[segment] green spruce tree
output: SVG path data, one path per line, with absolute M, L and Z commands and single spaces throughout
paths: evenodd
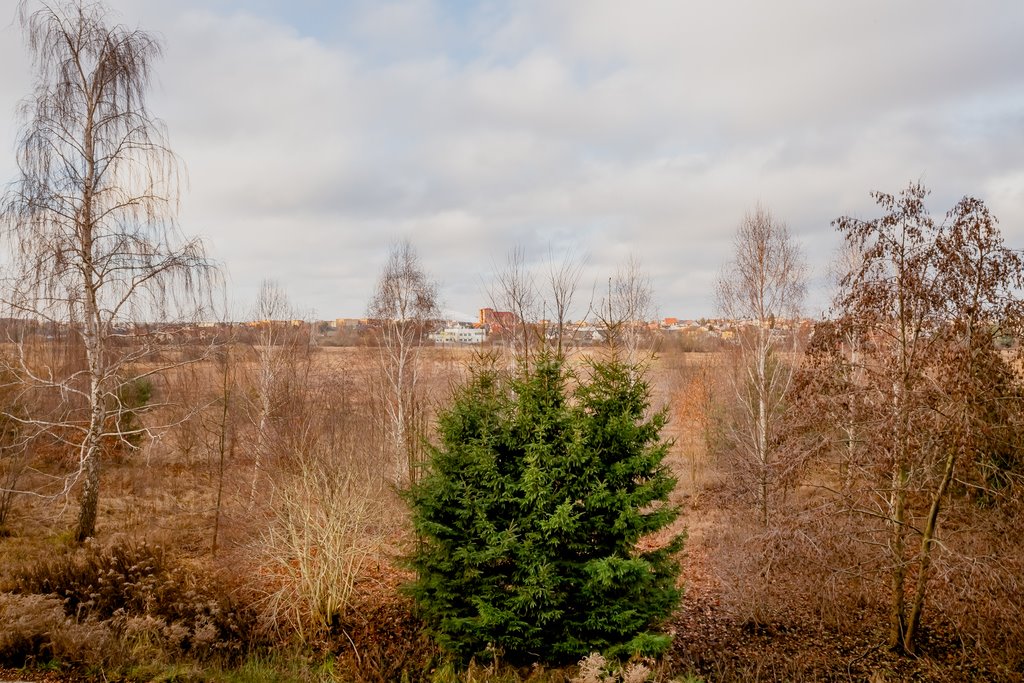
M 678 514 L 666 501 L 676 482 L 663 463 L 669 444 L 659 436 L 666 419 L 665 410 L 648 417 L 650 387 L 634 369 L 616 360 L 591 363 L 585 376 L 571 383 L 563 361 L 544 356 L 514 378 L 491 367 L 478 368 L 439 417 L 440 445 L 433 449 L 427 474 L 409 493 L 414 523 L 421 542 L 410 560 L 419 577 L 410 587 L 428 624 L 444 648 L 463 660 L 499 653 L 509 662 L 569 662 L 595 650 L 610 656 L 661 653 L 670 641 L 655 629 L 676 605 L 682 592 L 676 586 L 679 567 L 673 555 L 682 547 L 682 535 L 655 549 L 640 549 L 639 540 L 668 526 Z

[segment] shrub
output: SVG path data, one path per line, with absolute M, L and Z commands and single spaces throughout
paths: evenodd
M 256 603 L 261 622 L 267 631 L 291 632 L 304 642 L 310 642 L 330 631 L 346 613 L 352 600 L 356 582 L 367 562 L 381 551 L 387 526 L 381 523 L 385 508 L 380 494 L 374 499 L 372 492 L 358 487 L 352 477 L 336 471 L 328 463 L 315 462 L 303 463 L 298 474 L 279 476 L 275 506 L 266 529 L 254 545 L 262 571 L 257 580 L 257 591 L 263 595 Z
M 0 631 L 0 664 L 20 667 L 37 658 L 46 658 L 51 655 L 49 633 L 63 624 L 66 618 L 58 600 L 42 596 L 18 596 L 0 592 L 0 622 L 5 626 Z
M 608 662 L 600 653 L 592 653 L 579 662 L 577 675 L 571 679 L 571 683 L 645 683 L 652 679 L 653 674 L 650 668 L 642 662 L 634 662 L 620 667 L 613 662 Z
M 668 645 L 668 636 L 650 632 L 654 624 L 672 610 L 681 595 L 675 584 L 679 568 L 672 555 L 683 545 L 681 535 L 662 546 L 640 551 L 639 540 L 669 525 L 678 513 L 665 502 L 675 483 L 663 463 L 669 444 L 659 436 L 667 416 L 663 410 L 648 417 L 650 389 L 637 370 L 617 361 L 594 362 L 572 390 L 564 363 L 546 356 L 515 376 L 479 367 L 437 421 L 441 444 L 432 450 L 428 473 L 409 493 L 419 543 L 410 560 L 419 577 L 409 586 L 427 623 L 443 647 L 462 659 L 486 659 L 498 652 L 511 662 L 569 663 L 595 650 L 614 657 L 630 654 L 656 655 Z
M 139 639 L 143 634 L 176 651 L 189 651 L 195 654 L 217 652 L 236 655 L 244 652 L 254 627 L 254 618 L 251 613 L 237 606 L 220 586 L 209 580 L 201 580 L 170 560 L 162 548 L 146 544 L 119 543 L 107 549 L 89 543 L 80 553 L 38 563 L 15 575 L 15 591 L 26 594 L 51 595 L 60 600 L 65 614 L 79 622 L 91 621 L 104 622 L 126 637 Z
M 119 645 L 109 627 L 91 620 L 80 623 L 66 616 L 60 600 L 51 596 L 0 593 L 0 658 L 0 665 L 15 667 L 51 662 L 59 662 L 89 666 L 103 666 L 115 655 Z

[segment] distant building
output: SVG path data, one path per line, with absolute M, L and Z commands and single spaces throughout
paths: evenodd
M 436 343 L 447 344 L 483 344 L 486 340 L 487 334 L 485 329 L 477 327 L 448 327 L 430 334 L 429 338 Z
M 263 319 L 247 321 L 242 324 L 248 327 L 256 328 L 269 327 L 304 327 L 309 326 L 309 322 L 301 319 L 280 320 L 276 319 Z
M 492 308 L 481 308 L 479 311 L 479 326 L 494 332 L 500 332 L 514 327 L 517 321 L 516 315 L 511 312 L 501 311 L 497 311 Z

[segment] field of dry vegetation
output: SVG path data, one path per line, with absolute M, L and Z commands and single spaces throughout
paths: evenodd
M 610 673 L 588 662 L 582 668 L 514 670 L 497 664 L 458 671 L 426 636 L 401 585 L 410 578 L 400 559 L 414 543 L 392 464 L 376 373 L 377 349 L 280 346 L 272 355 L 257 345 L 219 345 L 209 358 L 154 379 L 149 404 L 159 407 L 139 419 L 171 426 L 130 446 L 112 442 L 103 453 L 103 487 L 96 536 L 79 548 L 71 537 L 76 489 L 63 496 L 53 492 L 69 467 L 58 443 L 43 441 L 21 456 L 4 451 L 3 477 L 19 472 L 0 537 L 0 663 L 9 668 L 29 667 L 8 677 L 73 680 L 609 681 L 894 680 L 1020 680 L 1024 667 L 1022 518 L 1017 507 L 953 498 L 934 567 L 920 648 L 915 656 L 896 655 L 886 647 L 888 589 L 879 544 L 863 515 L 844 509 L 833 494 L 836 472 L 827 462 L 811 463 L 777 501 L 769 525 L 762 524 L 722 447 L 730 403 L 725 379 L 732 359 L 728 354 L 664 351 L 648 366 L 656 404 L 670 406 L 671 468 L 678 481 L 672 500 L 684 511 L 676 526 L 689 534 L 682 563 L 685 598 L 667 626 L 675 638 L 667 656 Z M 432 417 L 476 353 L 467 349 L 425 349 L 415 424 L 429 440 Z M 272 384 L 260 379 L 267 363 L 275 365 Z
M 157 36 L 121 23 L 100 1 L 18 2 L 17 19 L 33 64 L 33 91 L 19 108 L 18 174 L 0 200 L 4 245 L 0 295 L 0 680 L 679 683 L 701 681 L 1024 681 L 1024 391 L 1019 354 L 1024 333 L 1024 255 L 1004 245 L 996 219 L 981 200 L 965 197 L 941 217 L 925 208 L 927 189 L 915 182 L 896 195 L 874 192 L 879 217 L 833 221 L 842 239 L 828 320 L 808 321 L 803 306 L 811 271 L 785 224 L 760 205 L 743 217 L 713 298 L 723 329 L 691 324 L 687 338 L 659 327 L 651 279 L 632 256 L 585 301 L 584 264 L 569 254 L 538 263 L 522 245 L 495 267 L 478 329 L 451 330 L 490 343 L 480 349 L 435 347 L 428 341 L 442 323 L 439 290 L 408 239 L 392 245 L 361 323 L 328 340 L 302 321 L 279 284 L 265 280 L 247 323 L 215 323 L 223 277 L 199 238 L 183 235 L 176 222 L 183 170 L 146 98 L 161 44 Z

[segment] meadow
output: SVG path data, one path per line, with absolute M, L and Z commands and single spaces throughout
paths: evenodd
M 70 536 L 76 491 L 53 493 L 68 469 L 68 456 L 52 443 L 38 445 L 21 462 L 8 454 L 4 469 L 22 468 L 0 540 L 1 661 L 21 678 L 80 680 L 541 681 L 584 680 L 1021 680 L 1019 579 L 1024 555 L 1013 540 L 1020 521 L 1014 510 L 958 505 L 949 525 L 949 552 L 940 555 L 920 653 L 909 659 L 886 649 L 886 575 L 871 544 L 851 542 L 864 530 L 864 519 L 830 504 L 831 470 L 823 463 L 809 465 L 789 491 L 771 525 L 762 525 L 739 489 L 729 459 L 720 454 L 730 402 L 723 379 L 733 358 L 726 352 L 683 352 L 666 344 L 647 364 L 655 407 L 668 406 L 669 467 L 678 481 L 670 499 L 683 512 L 669 533 L 688 533 L 682 563 L 683 602 L 664 627 L 675 637 L 665 657 L 587 672 L 587 667 L 516 669 L 499 663 L 458 667 L 430 639 L 402 587 L 411 577 L 402 560 L 415 542 L 401 488 L 392 478 L 376 373 L 378 349 L 303 345 L 268 356 L 255 344 L 232 344 L 156 380 L 142 421 L 166 426 L 132 447 L 114 443 L 104 451 L 104 481 L 96 537 L 79 547 Z M 481 352 L 475 348 L 423 348 L 418 421 L 424 442 L 432 441 L 432 419 Z M 277 364 L 270 413 L 259 415 L 259 369 L 266 361 Z

